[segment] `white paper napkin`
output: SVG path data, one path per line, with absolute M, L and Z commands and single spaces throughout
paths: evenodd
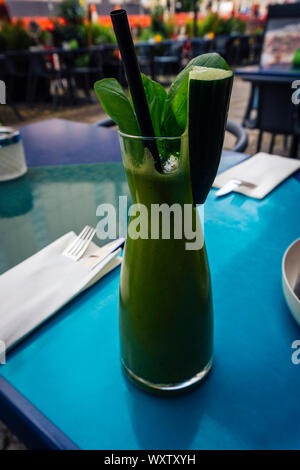
M 91 243 L 84 257 L 76 263 L 61 254 L 76 236 L 74 232 L 69 232 L 31 257 L 0 276 L 0 341 L 4 342 L 7 351 L 30 332 L 55 313 L 70 300 L 97 281 L 121 263 L 120 250 L 113 254 L 109 262 L 104 261 L 91 271 L 91 266 L 98 261 L 94 256 L 102 255 L 103 249 Z
M 234 191 L 254 198 L 261 199 L 267 195 L 271 191 L 294 172 L 300 169 L 300 161 L 295 159 L 268 154 L 260 152 L 252 157 L 218 175 L 215 179 L 213 186 L 214 187 L 220 188 L 229 181 L 233 179 L 239 179 L 256 185 L 256 188 L 250 188 L 246 186 L 239 186 Z

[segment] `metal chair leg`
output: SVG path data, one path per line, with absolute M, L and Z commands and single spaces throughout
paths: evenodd
M 243 118 L 242 125 L 244 128 L 246 121 L 250 118 L 251 112 L 251 111 L 253 108 L 254 97 L 255 87 L 253 83 L 251 85 L 251 90 L 247 106 L 245 114 Z
M 31 73 L 29 73 L 27 81 L 26 92 L 26 103 L 29 104 L 30 102 L 31 93 L 32 87 L 33 74 Z
M 292 144 L 290 148 L 289 157 L 292 158 L 297 158 L 298 156 L 299 138 L 299 136 L 295 136 L 295 134 L 292 139 Z
M 89 82 L 89 75 L 88 73 L 84 73 L 84 91 L 87 99 L 90 104 L 94 103 L 94 102 L 90 93 Z
M 259 152 L 260 151 L 263 134 L 263 131 L 259 131 L 259 134 L 257 142 L 257 147 L 256 152 Z
M 32 78 L 31 88 L 30 91 L 29 97 L 29 101 L 28 103 L 31 108 L 33 105 L 34 99 L 36 95 L 36 94 L 38 79 L 37 75 L 34 75 Z
M 67 98 L 69 103 L 73 106 L 76 100 L 73 84 L 72 79 L 73 81 L 72 77 L 68 77 L 67 80 Z
M 24 118 L 20 112 L 15 104 L 10 104 L 10 105 L 12 108 L 16 116 L 20 121 L 24 121 Z
M 71 97 L 73 101 L 73 105 L 75 105 L 78 103 L 79 99 L 76 82 L 76 79 L 74 75 L 72 74 L 69 79 L 70 87 Z
M 53 111 L 55 111 L 57 110 L 59 95 L 59 89 L 57 80 L 55 80 L 54 87 L 54 92 L 52 100 L 52 107 Z
M 273 152 L 274 145 L 275 141 L 276 134 L 272 134 L 270 143 L 269 148 L 269 153 L 272 154 Z
M 13 94 L 15 80 L 13 76 L 10 81 L 10 87 L 8 87 L 7 92 L 7 105 L 11 107 L 13 110 L 17 118 L 21 121 L 25 120 L 24 119 L 22 115 L 13 101 L 12 96 L 12 92 Z

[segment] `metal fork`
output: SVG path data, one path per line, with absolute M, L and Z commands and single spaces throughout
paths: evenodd
M 74 261 L 78 261 L 83 255 L 87 249 L 95 234 L 96 230 L 90 226 L 86 226 L 78 236 L 71 243 L 63 252 L 63 255 L 73 260 Z

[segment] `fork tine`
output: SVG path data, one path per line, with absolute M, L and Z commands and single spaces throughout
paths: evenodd
M 89 238 L 90 234 L 91 233 L 93 229 L 92 227 L 88 227 L 88 229 L 84 236 L 80 239 L 78 244 L 76 246 L 72 251 L 72 253 L 75 257 L 77 255 L 78 251 L 80 251 L 82 247 Z
M 68 255 L 76 246 L 80 241 L 80 239 L 84 236 L 86 232 L 89 228 L 89 226 L 85 226 L 84 228 L 78 236 L 76 237 L 75 238 L 71 244 L 67 246 L 63 253 L 64 255 Z
M 73 256 L 75 256 L 75 260 L 79 259 L 84 253 L 87 249 L 94 236 L 96 232 L 96 230 L 92 228 L 87 237 L 83 243 L 80 250 L 78 251 L 77 249 L 77 253 Z

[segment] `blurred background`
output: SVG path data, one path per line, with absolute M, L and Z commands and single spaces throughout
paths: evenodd
M 219 52 L 234 69 L 260 64 L 264 39 L 264 30 L 270 1 L 238 0 L 229 1 L 215 0 L 125 0 L 0 0 L 0 78 L 6 83 L 6 106 L 0 107 L 0 121 L 4 125 L 19 125 L 53 117 L 57 117 L 89 123 L 99 120 L 104 116 L 93 92 L 93 82 L 104 77 L 115 77 L 124 85 L 126 81 L 110 20 L 109 11 L 125 7 L 129 15 L 132 32 L 136 44 L 141 70 L 167 87 L 178 72 L 194 57 L 200 54 L 213 51 Z M 243 125 L 249 124 L 249 113 L 253 108 L 253 82 L 246 80 L 237 72 L 229 117 Z M 259 131 L 251 119 L 248 128 L 250 153 L 256 147 Z M 300 46 L 299 37 L 287 39 L 285 30 L 281 41 L 290 42 L 293 56 Z M 281 137 L 275 137 L 272 148 L 280 150 L 282 141 Z M 269 148 L 269 141 L 263 138 L 261 142 L 262 148 Z M 288 139 L 284 139 L 283 152 L 288 152 Z M 225 145 L 230 148 L 231 142 L 228 134 Z M 276 44 L 276 52 L 282 46 Z M 293 34 L 298 25 L 294 23 Z

